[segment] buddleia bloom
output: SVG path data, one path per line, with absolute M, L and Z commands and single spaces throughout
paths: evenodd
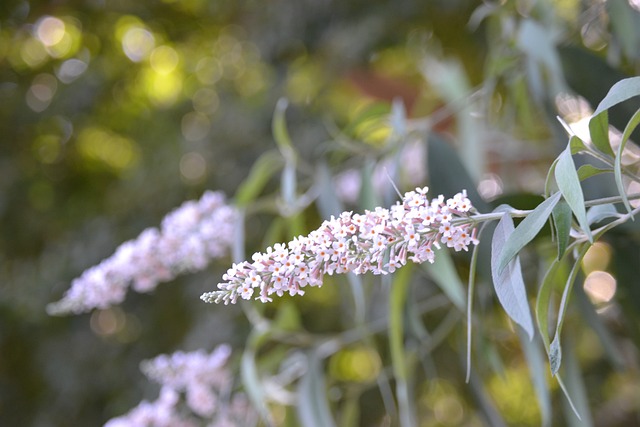
M 171 280 L 181 273 L 204 269 L 211 259 L 218 258 L 226 255 L 232 242 L 234 225 L 237 215 L 235 209 L 226 204 L 223 193 L 208 191 L 199 200 L 186 202 L 166 216 L 163 220 L 160 228 L 147 228 L 135 239 L 124 243 L 118 247 L 114 254 L 97 265 L 90 268 L 72 282 L 71 287 L 60 301 L 49 305 L 49 314 L 81 313 L 97 308 L 105 308 L 122 302 L 130 285 L 136 292 L 148 292 L 154 290 L 159 283 Z
M 246 261 L 233 265 L 223 277 L 224 282 L 218 284 L 218 290 L 204 294 L 200 297 L 206 302 L 235 303 L 239 298 L 248 299 L 255 298 L 263 302 L 272 301 L 272 295 L 303 295 L 305 286 L 321 286 L 325 274 L 363 273 L 384 274 L 391 273 L 410 261 L 415 263 L 434 262 L 437 250 L 443 245 L 456 251 L 468 250 L 469 245 L 477 244 L 476 230 L 470 216 L 475 211 L 464 190 L 447 200 L 441 195 L 431 200 L 426 197 L 428 188 L 424 187 L 406 193 L 400 202 L 388 209 L 380 208 L 360 214 L 345 212 L 322 223 L 321 227 L 307 235 L 295 238 L 287 244 L 277 244 L 263 252 L 252 255 L 252 262 Z
M 255 424 L 257 415 L 243 395 L 239 393 L 232 393 L 233 377 L 227 365 L 231 351 L 229 345 L 223 344 L 210 353 L 201 350 L 193 352 L 176 352 L 170 355 L 161 355 L 140 364 L 142 371 L 148 378 L 161 385 L 160 397 L 152 402 L 144 401 L 125 415 L 109 420 L 104 427 L 200 427 L 205 420 L 208 427 L 223 427 Z

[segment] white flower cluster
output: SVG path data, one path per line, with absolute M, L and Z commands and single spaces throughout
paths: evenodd
M 97 308 L 105 308 L 122 302 L 130 285 L 136 292 L 150 292 L 160 283 L 171 280 L 181 273 L 204 269 L 211 259 L 222 257 L 227 253 L 233 239 L 236 211 L 226 203 L 222 192 L 205 192 L 199 200 L 186 202 L 163 219 L 160 229 L 150 228 L 142 232 L 136 239 L 123 243 L 112 256 L 85 271 L 82 275 L 74 280 L 70 288 L 61 300 L 48 306 L 48 312 L 52 314 L 81 313 Z
M 159 398 L 153 402 L 144 401 L 125 415 L 108 421 L 104 427 L 192 427 L 201 426 L 206 419 L 207 427 L 220 427 L 250 425 L 255 424 L 257 415 L 242 394 L 231 394 L 233 378 L 226 365 L 231 352 L 229 345 L 221 345 L 208 355 L 204 350 L 189 353 L 177 352 L 171 355 L 162 355 L 142 363 L 141 367 L 146 376 L 162 386 Z M 184 393 L 184 400 L 180 397 Z
M 266 253 L 255 253 L 252 258 L 253 263 L 246 261 L 233 265 L 222 278 L 225 282 L 217 284 L 219 290 L 203 294 L 200 298 L 207 302 L 235 303 L 239 297 L 249 300 L 257 290 L 258 299 L 263 302 L 271 301 L 270 294 L 281 296 L 287 291 L 290 295 L 302 294 L 305 286 L 321 286 L 324 274 L 362 273 L 387 274 L 406 264 L 407 260 L 417 263 L 434 262 L 435 252 L 443 244 L 456 251 L 467 250 L 470 244 L 477 244 L 476 231 L 471 220 L 463 221 L 453 221 L 457 219 L 468 219 L 473 207 L 464 191 L 445 201 L 442 195 L 430 201 L 425 197 L 429 188 L 425 187 L 404 194 L 403 201 L 388 209 L 379 208 L 360 214 L 346 212 L 323 223 L 320 228 L 305 237 L 301 236 L 286 244 L 277 244 L 267 249 Z

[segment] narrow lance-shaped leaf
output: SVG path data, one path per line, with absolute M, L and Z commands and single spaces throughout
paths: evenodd
M 556 328 L 554 337 L 549 347 L 549 358 L 552 375 L 556 375 L 560 367 L 562 359 L 562 353 L 560 340 L 562 328 L 568 305 L 570 294 L 580 268 L 580 264 L 586 253 L 590 245 L 584 244 L 581 249 L 576 260 L 567 280 L 561 299 Z
M 546 360 L 541 352 L 538 340 L 527 340 L 522 332 L 518 334 L 526 361 L 530 372 L 530 377 L 537 399 L 540 410 L 542 420 L 541 424 L 543 427 L 551 425 L 551 402 L 550 389 L 548 386 L 545 373 L 546 369 Z
M 594 165 L 586 164 L 578 167 L 578 176 L 580 181 L 582 181 L 593 176 L 598 175 L 604 173 L 613 172 L 613 169 L 605 168 L 599 168 L 592 166 Z
M 408 264 L 394 274 L 389 303 L 389 337 L 391 358 L 393 370 L 396 382 L 396 394 L 398 402 L 401 427 L 409 427 L 415 425 L 415 418 L 409 396 L 408 383 L 409 371 L 407 365 L 407 359 L 403 340 L 404 334 L 403 314 L 410 280 L 412 271 L 412 265 Z
M 560 200 L 552 211 L 554 227 L 556 232 L 556 235 L 558 250 L 557 260 L 562 259 L 570 240 L 570 234 L 572 218 L 571 209 L 565 200 Z
M 631 77 L 620 81 L 613 85 L 605 97 L 598 105 L 593 115 L 596 116 L 614 106 L 633 97 L 640 95 L 640 77 Z
M 550 341 L 548 325 L 548 315 L 550 303 L 551 293 L 553 286 L 557 280 L 556 276 L 562 261 L 554 259 L 547 272 L 540 287 L 536 300 L 536 317 L 539 331 L 547 354 L 550 355 Z M 579 418 L 578 413 L 566 387 L 560 375 L 556 373 L 555 377 L 569 404 Z M 566 256 L 571 254 L 567 251 Z
M 500 274 L 498 271 L 498 260 L 503 247 L 505 243 L 514 233 L 514 227 L 513 220 L 506 211 L 494 231 L 492 242 L 492 276 L 495 290 L 498 298 L 504 309 L 511 319 L 522 327 L 527 332 L 529 339 L 533 339 L 533 323 L 528 303 L 524 281 L 522 275 L 520 262 L 517 256 L 509 262 L 504 270 Z
M 610 144 L 609 135 L 608 111 L 603 111 L 603 112 L 592 117 L 589 122 L 589 128 L 591 140 L 595 147 L 603 153 L 613 158 L 614 154 Z
M 242 207 L 247 205 L 257 197 L 277 170 L 281 168 L 283 164 L 282 157 L 274 150 L 265 153 L 259 157 L 252 167 L 247 178 L 241 184 L 236 192 L 235 199 L 236 205 Z
M 569 147 L 559 155 L 555 170 L 555 177 L 560 191 L 574 213 L 581 227 L 587 236 L 590 242 L 593 242 L 593 237 L 588 223 L 586 217 L 586 210 L 584 202 L 584 197 L 574 162 Z
M 555 206 L 560 199 L 561 193 L 555 193 L 535 208 L 518 226 L 505 242 L 499 256 L 492 264 L 497 263 L 497 274 L 501 274 L 509 262 L 519 253 L 521 249 L 533 239 L 537 235 L 544 225 L 551 214 Z
M 640 122 L 640 108 L 632 117 L 625 128 L 615 159 L 614 168 L 614 172 L 616 184 L 621 197 L 628 212 L 631 212 L 632 209 L 628 199 L 622 178 L 622 155 L 628 140 L 633 132 Z
M 436 283 L 458 309 L 464 312 L 465 302 L 464 287 L 459 277 L 449 253 L 444 250 L 439 250 L 435 258 L 435 262 L 431 265 L 423 264 L 425 270 L 429 273 Z
M 326 393 L 321 360 L 316 351 L 312 351 L 308 356 L 307 361 L 307 370 L 300 381 L 298 389 L 298 402 L 296 406 L 298 411 L 299 420 L 301 425 L 313 427 L 330 427 L 336 425 L 331 413 Z

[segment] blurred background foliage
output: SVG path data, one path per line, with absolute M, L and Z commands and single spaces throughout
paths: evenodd
M 418 0 L 383 1 L 281 0 L 262 2 L 246 0 L 81 1 L 7 0 L 0 5 L 0 426 L 96 426 L 158 393 L 137 369 L 141 360 L 177 350 L 209 349 L 229 341 L 240 355 L 249 341 L 262 376 L 271 378 L 270 407 L 277 425 L 299 425 L 301 400 L 314 398 L 277 375 L 303 353 L 310 371 L 317 368 L 337 425 L 398 425 L 388 336 L 390 277 L 327 277 L 323 288 L 310 290 L 303 298 L 283 298 L 269 305 L 205 306 L 197 297 L 214 287 L 232 259 L 215 262 L 204 272 L 181 277 L 148 295 L 131 294 L 123 306 L 65 319 L 46 316 L 45 305 L 60 298 L 72 279 L 113 252 L 120 243 L 159 223 L 162 217 L 185 200 L 199 197 L 205 189 L 223 190 L 232 198 L 243 182 L 247 185 L 246 252 L 310 231 L 342 207 L 358 211 L 397 200 L 389 176 L 403 192 L 427 184 L 435 194 L 451 194 L 467 187 L 482 212 L 506 201 L 521 209 L 539 204 L 547 168 L 568 141 L 555 116 L 577 123 L 601 100 L 614 82 L 640 72 L 640 6 L 636 0 Z M 445 258 L 433 268 L 413 268 L 402 324 L 412 410 L 420 426 L 487 425 L 640 425 L 640 381 L 638 347 L 640 340 L 640 234 L 637 221 L 598 244 L 584 263 L 583 278 L 596 271 L 602 280 L 579 286 L 568 320 L 564 375 L 584 418 L 578 423 L 550 375 L 539 345 L 529 351 L 493 297 L 486 255 L 479 268 L 471 382 L 464 383 L 464 314 L 469 257 Z M 272 136 L 272 119 L 278 98 L 287 98 L 286 123 L 296 153 L 297 191 L 317 202 L 293 209 L 277 178 L 285 163 Z M 522 255 L 531 300 L 554 248 L 544 237 Z M 584 182 L 587 199 L 615 194 L 612 182 L 594 177 Z M 621 129 L 638 105 L 628 102 L 610 111 L 610 122 Z M 271 320 L 268 336 L 255 339 L 255 321 L 264 318 Z M 630 144 L 625 164 L 638 168 L 638 152 Z M 292 403 L 294 390 L 298 395 L 298 413 Z M 539 390 L 540 379 L 551 395 Z

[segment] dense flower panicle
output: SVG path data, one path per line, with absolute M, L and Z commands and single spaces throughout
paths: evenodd
M 163 219 L 160 229 L 150 228 L 142 232 L 136 239 L 123 243 L 112 256 L 86 271 L 72 282 L 71 287 L 60 301 L 50 305 L 48 309 L 50 314 L 81 313 L 96 308 L 105 308 L 122 302 L 130 285 L 136 292 L 150 292 L 160 283 L 171 280 L 181 273 L 204 269 L 211 259 L 225 256 L 232 242 L 234 225 L 237 216 L 235 209 L 226 204 L 224 195 L 219 192 L 206 192 L 199 200 L 186 202 Z
M 229 345 L 222 345 L 210 353 L 199 351 L 189 353 L 177 352 L 171 355 L 162 355 L 142 363 L 141 367 L 146 376 L 162 386 L 159 398 L 153 402 L 144 401 L 127 414 L 107 422 L 104 427 L 189 427 L 202 426 L 205 419 L 208 427 L 218 427 L 252 425 L 258 416 L 241 393 L 231 394 L 233 378 L 227 366 L 227 362 L 231 353 Z
M 218 284 L 218 290 L 203 294 L 201 298 L 207 302 L 235 303 L 238 298 L 249 299 L 257 293 L 256 298 L 263 302 L 272 301 L 271 295 L 281 296 L 286 292 L 291 295 L 304 294 L 303 288 L 307 286 L 321 286 L 324 274 L 363 273 L 384 274 L 393 272 L 410 261 L 416 263 L 435 262 L 435 250 L 443 245 L 457 251 L 468 250 L 469 245 L 478 243 L 473 222 L 469 217 L 474 208 L 464 191 L 447 200 L 441 195 L 429 201 L 426 196 L 428 187 L 405 193 L 402 201 L 388 209 L 379 208 L 360 214 L 345 211 L 338 217 L 333 217 L 307 236 L 301 236 L 286 244 L 278 244 L 268 248 L 265 253 L 253 254 L 252 262 L 246 261 L 233 265 L 223 277 L 224 282 Z

